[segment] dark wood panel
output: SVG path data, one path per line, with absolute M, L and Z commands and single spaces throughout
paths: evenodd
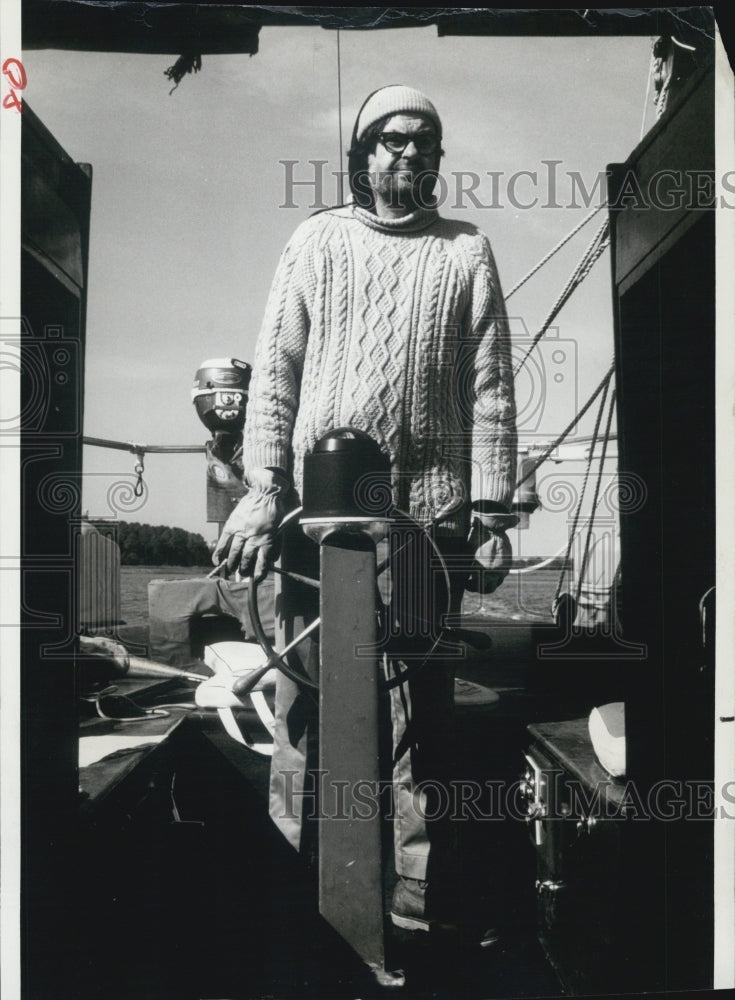
M 91 177 L 75 165 L 32 112 L 25 108 L 22 125 L 22 209 L 21 302 L 23 317 L 21 344 L 21 382 L 24 404 L 21 416 L 21 564 L 22 568 L 21 643 L 22 811 L 21 904 L 23 997 L 41 1000 L 71 993 L 79 958 L 70 903 L 76 888 L 73 831 L 78 800 L 76 684 L 74 662 L 76 619 L 75 527 L 81 512 L 84 332 Z M 44 198 L 38 203 L 35 196 L 43 190 Z

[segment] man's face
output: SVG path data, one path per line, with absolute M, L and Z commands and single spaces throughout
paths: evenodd
M 382 128 L 383 137 L 393 133 L 412 139 L 402 152 L 391 151 L 381 140 L 377 141 L 374 151 L 368 154 L 367 165 L 369 181 L 377 200 L 398 214 L 411 212 L 418 207 L 425 206 L 435 183 L 434 175 L 439 161 L 439 142 L 433 121 L 422 116 L 399 114 L 391 117 Z M 430 152 L 420 152 L 413 138 L 417 138 L 420 146 L 429 136 L 435 139 L 435 148 Z M 420 188 L 418 181 L 421 177 Z

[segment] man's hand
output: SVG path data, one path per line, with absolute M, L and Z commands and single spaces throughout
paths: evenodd
M 518 519 L 515 515 L 503 514 L 494 515 L 475 512 L 469 539 L 470 549 L 475 551 L 470 574 L 466 586 L 467 590 L 484 594 L 492 593 L 501 585 L 510 570 L 512 558 L 512 545 L 506 534 L 506 528 L 511 527 L 518 523 Z
M 248 492 L 239 502 L 226 522 L 212 557 L 214 563 L 218 566 L 227 555 L 227 568 L 230 573 L 237 568 L 245 575 L 252 570 L 256 583 L 264 578 L 273 562 L 278 556 L 279 542 L 277 530 L 285 512 L 284 498 L 289 488 L 288 480 L 278 470 L 258 469 L 247 473 Z

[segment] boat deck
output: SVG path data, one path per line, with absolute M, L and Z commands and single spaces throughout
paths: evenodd
M 105 830 L 106 847 L 87 845 L 87 864 L 98 863 L 111 880 L 111 893 L 117 924 L 92 933 L 97 939 L 79 996 L 94 996 L 100 965 L 117 989 L 107 997 L 256 998 L 381 996 L 384 992 L 357 956 L 318 915 L 315 865 L 298 856 L 271 824 L 267 811 L 269 761 L 232 741 L 212 711 L 172 709 L 171 719 L 132 724 L 169 734 L 163 742 L 83 768 L 80 785 L 88 792 L 84 811 L 94 831 Z M 406 973 L 405 998 L 560 996 L 559 984 L 536 939 L 535 851 L 521 812 L 499 818 L 483 792 L 480 816 L 468 814 L 458 827 L 461 874 L 456 896 L 470 932 L 409 933 L 386 924 L 387 965 Z M 528 653 L 528 646 L 540 633 L 514 622 L 512 629 L 494 629 L 491 652 L 471 652 L 457 667 L 457 675 L 492 688 L 501 696 L 495 704 L 456 709 L 457 783 L 516 785 L 522 773 L 530 723 L 579 716 L 589 709 L 584 698 L 570 711 L 569 689 L 575 678 L 545 677 Z M 193 686 L 157 682 L 145 704 L 179 702 L 189 697 Z M 384 892 L 387 915 L 394 881 L 389 824 L 385 827 Z M 478 945 L 480 930 L 496 927 L 499 941 L 486 949 Z M 122 627 L 119 636 L 132 644 L 146 641 L 144 630 Z M 94 732 L 124 731 L 120 724 L 100 722 Z

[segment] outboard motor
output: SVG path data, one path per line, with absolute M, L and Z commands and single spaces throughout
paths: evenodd
M 220 358 L 204 361 L 196 372 L 191 397 L 200 420 L 213 433 L 224 431 L 235 434 L 243 430 L 245 421 L 248 392 L 252 369 L 248 363 L 234 358 Z
M 207 471 L 207 520 L 222 525 L 244 493 L 242 458 L 242 433 L 245 422 L 249 387 L 252 369 L 248 363 L 235 358 L 220 358 L 204 361 L 196 373 L 190 396 L 200 419 L 212 434 L 212 439 L 206 443 Z

